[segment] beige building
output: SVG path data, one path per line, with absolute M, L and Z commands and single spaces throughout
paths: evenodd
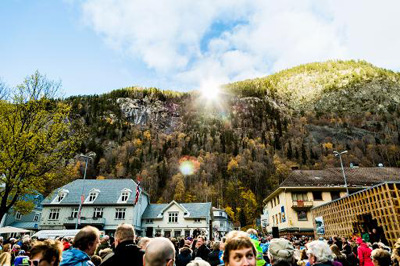
M 313 217 L 311 212 L 311 208 L 318 206 L 339 198 L 346 196 L 346 190 L 344 183 L 343 175 L 340 168 L 333 168 L 324 170 L 294 170 L 280 186 L 264 200 L 264 210 L 260 220 L 263 227 L 269 233 L 273 233 L 273 227 L 278 229 L 281 235 L 314 235 L 313 222 Z M 400 180 L 400 169 L 396 168 L 386 168 L 382 167 L 374 168 L 360 168 L 345 168 L 345 172 L 350 193 L 364 189 L 384 181 L 393 181 Z

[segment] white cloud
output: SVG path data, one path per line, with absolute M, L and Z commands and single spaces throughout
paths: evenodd
M 330 59 L 364 59 L 380 66 L 396 69 L 400 69 L 400 55 L 397 51 L 400 44 L 400 36 L 396 33 L 400 25 L 400 19 L 396 13 L 400 8 L 400 3 L 395 0 L 378 2 L 370 0 L 346 1 L 342 0 L 328 1 L 310 0 L 306 1 L 244 0 L 209 0 L 197 1 L 175 0 L 86 0 L 83 4 L 83 16 L 88 25 L 101 35 L 111 47 L 144 62 L 149 69 L 155 70 L 161 80 L 167 80 L 165 84 L 172 84 L 183 89 L 199 87 L 203 80 L 209 79 L 227 82 L 260 76 L 299 64 Z M 234 25 L 228 27 L 216 29 L 216 25 Z M 209 36 L 214 29 L 214 35 Z

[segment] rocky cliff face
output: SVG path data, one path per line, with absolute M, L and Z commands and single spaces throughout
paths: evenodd
M 179 124 L 180 120 L 179 105 L 173 103 L 169 103 L 163 102 L 159 100 L 152 100 L 147 97 L 142 99 L 120 98 L 117 99 L 117 103 L 120 107 L 123 115 L 125 119 L 134 125 L 147 126 L 152 126 L 153 128 L 171 130 Z

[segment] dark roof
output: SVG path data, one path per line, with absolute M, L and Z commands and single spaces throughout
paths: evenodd
M 294 170 L 280 185 L 280 187 L 301 187 L 324 186 L 328 187 L 331 186 L 344 186 L 344 180 L 341 168 L 330 168 L 323 170 Z M 361 187 L 370 186 L 387 181 L 400 181 L 400 168 L 376 167 L 362 167 L 358 168 L 344 168 L 348 186 L 351 187 Z
M 206 202 L 208 203 L 181 203 L 180 205 L 186 209 L 190 214 L 189 216 L 185 217 L 186 218 L 202 218 L 209 217 L 210 215 L 211 206 L 211 202 Z M 155 219 L 161 212 L 163 210 L 169 205 L 172 203 L 168 203 L 170 204 L 149 204 L 146 209 L 142 216 L 142 219 Z
M 64 186 L 53 191 L 42 203 L 42 205 L 48 204 L 52 202 L 58 194 L 58 191 L 62 189 L 68 190 L 69 192 L 65 198 L 61 202 L 53 205 L 64 205 L 79 204 L 81 196 L 82 188 L 86 199 L 92 189 L 98 189 L 100 192 L 98 196 L 93 203 L 89 203 L 93 205 L 102 204 L 116 204 L 121 194 L 121 190 L 128 187 L 132 192 L 128 200 L 128 203 L 133 204 L 135 196 L 137 184 L 131 179 L 114 179 L 96 180 L 88 179 L 84 180 L 82 179 L 78 179 Z

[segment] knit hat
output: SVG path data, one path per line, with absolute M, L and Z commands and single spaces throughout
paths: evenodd
M 272 239 L 270 243 L 268 252 L 275 258 L 276 258 L 288 261 L 289 260 L 293 257 L 294 252 L 294 248 L 291 243 L 288 240 L 281 238 L 277 239 Z

